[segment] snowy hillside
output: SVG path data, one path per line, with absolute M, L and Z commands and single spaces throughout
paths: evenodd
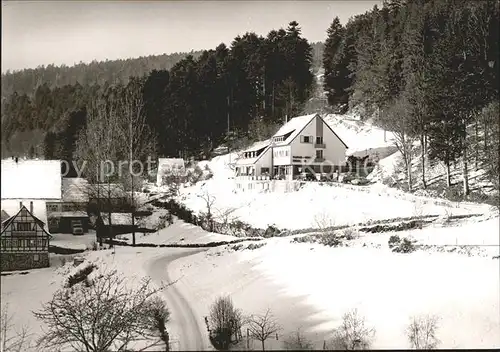
M 329 114 L 323 118 L 335 132 L 348 146 L 347 155 L 363 156 L 367 154 L 377 156 L 381 159 L 393 153 L 395 150 L 393 142 L 393 136 L 391 132 L 385 132 L 384 130 L 373 125 L 368 122 L 364 122 L 360 120 L 359 115 L 352 113 L 343 115 Z

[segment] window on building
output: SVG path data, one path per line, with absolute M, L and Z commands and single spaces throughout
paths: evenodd
M 287 149 L 285 152 L 285 156 L 289 156 L 289 152 Z
M 58 205 L 56 204 L 49 204 L 51 205 L 47 205 L 48 212 L 49 211 L 54 212 L 58 210 Z
M 312 140 L 311 136 L 301 136 L 301 142 L 304 143 L 311 143 L 312 141 Z
M 17 231 L 31 231 L 31 223 L 25 222 L 21 222 L 17 223 Z
M 316 144 L 323 144 L 323 137 L 316 137 Z
M 318 159 L 322 159 L 323 157 L 323 150 L 316 150 L 316 158 Z

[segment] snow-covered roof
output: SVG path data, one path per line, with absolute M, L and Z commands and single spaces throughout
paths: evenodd
M 284 145 L 288 144 L 295 139 L 298 134 L 310 123 L 313 118 L 317 116 L 317 114 L 309 114 L 311 115 L 306 115 L 295 117 L 291 119 L 277 131 L 273 137 L 277 137 L 284 136 L 289 134 L 287 138 L 283 141 L 273 143 L 275 146 Z
M 82 211 L 63 211 L 59 212 L 55 211 L 57 212 L 51 212 L 48 216 L 48 218 L 55 218 L 74 217 L 87 217 L 88 215 L 86 212 Z
M 267 139 L 267 140 L 255 142 L 249 147 L 243 150 L 242 153 L 256 151 L 260 150 L 270 145 L 271 141 L 271 139 Z
M 17 161 L 12 159 L 5 159 L 1 161 L 1 199 L 61 199 L 61 165 L 59 160 L 32 160 L 18 159 Z
M 89 198 L 89 184 L 87 180 L 83 178 L 62 178 L 62 198 L 63 202 L 87 202 Z
M 255 162 L 259 159 L 261 155 L 258 155 L 260 156 L 249 158 L 241 158 L 236 161 L 236 165 L 250 165 L 248 166 L 255 164 Z

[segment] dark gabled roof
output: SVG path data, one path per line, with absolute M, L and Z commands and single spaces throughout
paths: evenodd
M 35 221 L 49 237 L 52 237 L 45 229 L 44 227 L 45 223 L 35 216 L 23 205 L 15 215 L 3 221 L 2 222 L 2 226 L 0 234 L 3 234 L 7 227 L 8 227 L 24 208 L 27 212 Z
M 2 209 L 1 212 L 1 222 L 2 222 L 10 218 L 10 215 Z

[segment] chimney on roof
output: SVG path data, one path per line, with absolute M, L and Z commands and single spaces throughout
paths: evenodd
M 288 117 L 286 113 L 285 118 L 285 123 L 289 122 L 288 121 Z
M 30 201 L 30 213 L 33 214 L 33 201 Z
M 22 201 L 19 202 L 20 208 L 20 210 L 23 206 L 23 205 Z

